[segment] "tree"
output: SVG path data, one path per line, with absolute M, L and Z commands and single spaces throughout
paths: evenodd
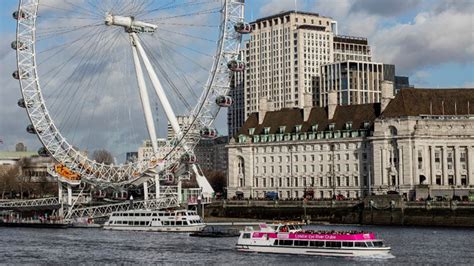
M 4 199 L 7 193 L 14 191 L 18 185 L 17 178 L 20 172 L 19 167 L 16 165 L 12 166 L 1 166 L 0 169 L 0 187 L 2 195 L 2 199 Z
M 102 150 L 98 150 L 94 151 L 93 156 L 92 154 L 92 159 L 99 163 L 103 163 L 107 165 L 110 165 L 115 163 L 115 161 L 113 155 L 108 151 L 104 149 L 100 149 Z
M 213 189 L 217 192 L 224 192 L 224 188 L 227 186 L 227 182 L 225 172 L 215 170 L 205 169 L 203 172 Z

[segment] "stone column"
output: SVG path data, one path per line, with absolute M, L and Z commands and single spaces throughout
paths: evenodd
M 468 180 L 468 185 L 474 185 L 474 146 L 470 146 L 472 147 L 468 147 L 467 152 L 467 168 L 468 174 L 467 172 Z
M 455 146 L 454 149 L 454 166 L 453 164 L 455 176 L 454 179 L 454 184 L 457 185 L 461 185 L 461 175 L 460 156 L 460 148 L 459 146 Z
M 429 156 L 430 163 L 430 172 L 429 170 L 431 183 L 433 185 L 437 184 L 436 183 L 435 166 L 435 146 L 429 146 L 430 150 L 430 158 Z
M 442 185 L 447 186 L 448 186 L 449 182 L 448 183 L 447 165 L 447 146 L 444 146 L 441 148 L 442 152 L 442 156 L 441 160 L 442 166 L 442 176 L 443 180 Z

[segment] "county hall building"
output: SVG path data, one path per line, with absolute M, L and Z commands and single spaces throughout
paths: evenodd
M 277 192 L 280 198 L 302 198 L 305 192 L 312 191 L 315 198 L 332 198 L 338 194 L 348 198 L 357 198 L 370 194 L 398 193 L 410 200 L 428 196 L 466 196 L 474 190 L 474 89 L 402 89 L 397 95 L 393 96 L 393 85 L 385 81 L 382 87 L 381 102 L 351 105 L 339 105 L 336 91 L 328 93 L 328 103 L 326 107 L 313 107 L 311 95 L 305 95 L 303 108 L 284 108 L 276 111 L 263 97 L 260 102 L 259 111 L 251 114 L 228 146 L 228 197 L 243 193 L 245 198 L 263 198 L 266 192 L 272 191 Z M 422 187 L 425 193 L 419 193 Z

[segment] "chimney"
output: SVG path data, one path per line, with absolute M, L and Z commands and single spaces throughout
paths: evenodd
M 258 116 L 259 124 L 262 124 L 266 113 L 267 112 L 269 111 L 269 103 L 267 99 L 268 98 L 263 97 L 261 99 L 260 97 L 259 103 Z
M 303 121 L 307 121 L 309 118 L 309 116 L 313 106 L 313 97 L 311 93 L 307 92 L 303 95 L 304 102 L 303 107 Z
M 383 112 L 390 102 L 391 100 L 395 98 L 394 95 L 394 82 L 385 80 L 381 82 L 381 98 L 382 96 L 381 103 L 381 112 Z
M 328 94 L 328 118 L 329 120 L 333 119 L 336 110 L 337 104 L 337 91 L 330 91 Z

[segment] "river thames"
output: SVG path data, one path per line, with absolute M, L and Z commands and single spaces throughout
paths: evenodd
M 380 238 L 384 239 L 387 245 L 391 246 L 393 256 L 385 258 L 335 258 L 323 257 L 244 253 L 237 252 L 234 247 L 238 238 L 202 238 L 190 237 L 186 234 L 106 231 L 99 229 L 37 229 L 15 228 L 0 228 L 0 245 L 1 263 L 10 264 L 163 264 L 187 264 L 242 265 L 246 264 L 259 265 L 274 264 L 283 265 L 294 264 L 298 265 L 317 264 L 352 264 L 356 265 L 379 264 L 404 264 L 408 263 L 425 264 L 474 264 L 474 229 L 460 229 L 405 227 L 352 226 L 310 226 L 310 228 L 329 229 L 358 229 L 372 231 Z

